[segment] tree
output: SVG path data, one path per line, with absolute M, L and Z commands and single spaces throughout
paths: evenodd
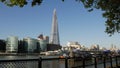
M 106 28 L 105 32 L 110 35 L 110 36 L 114 34 L 115 32 L 120 33 L 120 0 L 77 0 L 75 1 L 82 2 L 82 4 L 83 4 L 85 8 L 90 9 L 87 11 L 93 11 L 93 9 L 99 9 L 103 11 L 103 18 L 104 16 L 107 20 L 105 22 Z
M 103 18 L 104 16 L 107 20 L 105 22 L 106 28 L 105 32 L 111 36 L 112 35 L 117 32 L 118 33 L 120 33 L 120 0 L 76 0 L 74 1 L 79 2 L 84 5 L 84 7 L 88 9 L 89 12 L 93 11 L 95 9 L 99 9 L 103 11 Z M 40 5 L 41 4 L 43 0 L 0 0 L 0 2 L 1 2 L 7 5 L 8 6 L 12 7 L 15 6 L 24 7 L 24 5 L 28 5 L 26 4 L 31 3 L 31 6 Z M 64 2 L 66 0 L 60 0 Z
M 11 7 L 15 6 L 24 7 L 24 5 L 28 5 L 26 4 L 31 3 L 31 6 L 40 5 L 41 4 L 43 0 L 0 0 L 0 2 L 4 3 L 6 5 Z

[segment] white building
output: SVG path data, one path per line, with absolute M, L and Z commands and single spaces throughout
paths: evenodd
M 100 48 L 98 44 L 95 44 L 91 46 L 90 49 L 91 50 L 100 50 Z
M 77 49 L 75 48 L 80 49 L 81 47 L 81 45 L 77 42 L 69 42 L 68 41 L 67 46 L 70 47 Z

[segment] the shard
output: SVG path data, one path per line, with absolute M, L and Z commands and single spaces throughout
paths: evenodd
M 54 9 L 53 14 L 52 27 L 50 39 L 50 44 L 53 44 L 60 45 L 59 37 L 58 24 L 57 20 L 56 9 Z

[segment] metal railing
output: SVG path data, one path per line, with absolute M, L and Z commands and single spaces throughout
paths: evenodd
M 8 60 L 0 60 L 0 68 L 45 68 L 44 66 L 48 66 L 47 65 L 46 63 L 49 63 L 46 61 L 53 61 L 53 63 L 55 59 L 56 60 L 58 61 L 52 65 L 55 65 L 57 62 L 62 62 L 63 65 L 64 63 L 63 67 L 60 68 L 90 68 L 88 67 L 92 66 L 92 68 L 99 68 L 99 65 L 101 65 L 101 66 L 100 68 L 109 68 L 107 67 L 112 68 L 119 68 L 120 62 L 120 56 L 113 56 L 115 57 L 109 56 L 108 57 L 106 56 L 103 57 L 93 57 L 89 58 L 75 57 L 67 57 L 59 58 L 61 57 L 57 58 L 40 58 L 42 57 L 35 59 L 22 59 Z M 46 68 L 51 68 L 49 66 L 50 66 L 49 64 L 48 67 Z M 43 62 L 47 62 L 45 63 Z M 57 63 L 59 64 L 61 63 Z

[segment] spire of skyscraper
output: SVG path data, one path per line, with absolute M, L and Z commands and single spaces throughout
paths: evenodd
M 56 13 L 56 9 L 54 9 L 53 14 L 52 27 L 52 29 L 50 39 L 50 44 L 55 44 L 60 45 L 59 38 L 59 36 L 58 25 Z

